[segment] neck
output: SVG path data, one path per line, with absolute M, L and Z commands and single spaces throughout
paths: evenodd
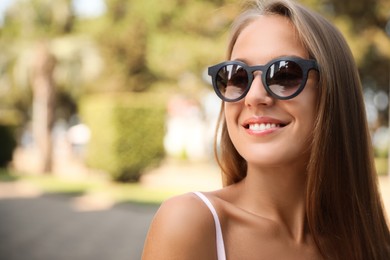
M 287 230 L 293 239 L 297 242 L 302 242 L 305 240 L 306 228 L 305 202 L 306 178 L 305 171 L 293 169 L 292 167 L 280 168 L 258 168 L 254 166 L 248 165 L 247 177 L 240 183 L 242 198 L 241 203 L 244 208 L 255 214 L 273 221 Z

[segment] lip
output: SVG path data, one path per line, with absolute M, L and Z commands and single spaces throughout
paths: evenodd
M 289 124 L 288 123 L 288 122 L 274 118 L 265 116 L 258 117 L 256 116 L 245 120 L 244 121 L 241 125 L 245 130 L 245 131 L 251 135 L 264 135 L 269 134 L 281 129 Z M 252 127 L 249 126 L 252 125 Z

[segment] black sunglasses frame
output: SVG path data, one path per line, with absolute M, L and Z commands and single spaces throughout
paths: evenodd
M 226 61 L 210 67 L 208 69 L 208 74 L 212 79 L 212 84 L 215 91 L 219 98 L 226 102 L 236 102 L 244 98 L 248 93 L 254 79 L 253 73 L 256 71 L 261 71 L 262 73 L 261 77 L 263 85 L 266 90 L 268 94 L 277 99 L 284 100 L 292 99 L 302 92 L 306 84 L 308 76 L 310 70 L 314 70 L 319 71 L 319 67 L 316 61 L 311 59 L 309 60 L 300 58 L 293 56 L 286 56 L 271 60 L 271 61 L 264 65 L 250 66 L 240 61 Z M 296 91 L 292 95 L 286 96 L 280 96 L 274 93 L 270 88 L 267 83 L 267 78 L 266 80 L 267 73 L 271 66 L 278 62 L 282 61 L 290 61 L 296 63 L 301 68 L 302 72 L 302 81 L 300 85 Z M 248 84 L 242 94 L 238 97 L 233 99 L 229 99 L 224 96 L 220 91 L 218 87 L 217 80 L 218 72 L 224 67 L 225 67 L 231 65 L 237 65 L 243 68 L 247 72 L 248 80 Z

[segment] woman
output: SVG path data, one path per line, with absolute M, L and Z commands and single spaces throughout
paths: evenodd
M 221 112 L 222 130 L 220 153 L 216 156 L 223 172 L 224 188 L 213 192 L 187 194 L 170 199 L 161 206 L 152 223 L 144 249 L 143 259 L 363 259 L 390 259 L 390 236 L 378 190 L 360 82 L 352 55 L 344 39 L 336 28 L 319 15 L 289 0 L 259 1 L 240 16 L 233 26 L 228 52 L 228 61 L 209 68 L 216 94 L 224 101 Z

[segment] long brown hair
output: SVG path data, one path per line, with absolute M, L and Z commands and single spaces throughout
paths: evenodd
M 351 52 L 344 38 L 336 28 L 320 15 L 290 0 L 263 1 L 259 0 L 239 16 L 233 25 L 228 50 L 228 60 L 240 33 L 248 24 L 261 15 L 281 15 L 287 17 L 294 25 L 303 44 L 309 52 L 310 56 L 318 62 L 320 68 L 319 99 L 311 149 L 311 154 L 307 167 L 306 212 L 308 226 L 316 244 L 325 259 L 390 259 L 390 236 L 379 192 L 374 164 L 371 141 L 367 124 L 361 84 L 356 66 Z M 231 141 L 227 129 L 222 105 L 220 117 L 222 129 L 220 146 L 216 153 L 217 159 L 223 173 L 224 186 L 235 183 L 245 178 L 247 169 L 246 162 L 238 153 Z

